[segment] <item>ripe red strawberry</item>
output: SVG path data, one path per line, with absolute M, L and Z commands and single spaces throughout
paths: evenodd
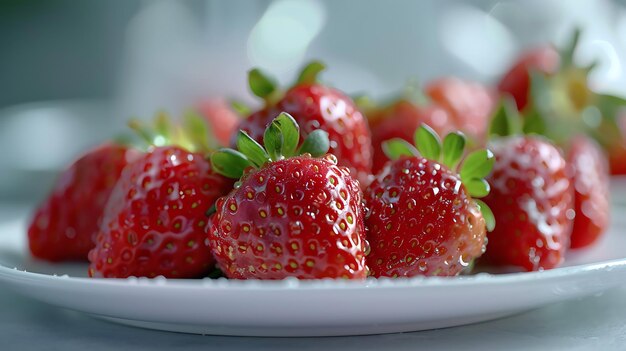
M 588 246 L 595 242 L 607 229 L 609 222 L 610 203 L 609 198 L 609 184 L 608 163 L 600 147 L 592 140 L 582 136 L 573 139 L 568 155 L 568 161 L 574 169 L 573 182 L 575 192 L 574 199 L 575 218 L 571 236 L 571 248 L 577 248 Z
M 318 62 L 313 62 L 304 68 L 297 83 L 283 94 L 277 92 L 273 82 L 256 69 L 250 72 L 250 87 L 256 95 L 265 99 L 267 105 L 262 109 L 252 114 L 238 126 L 258 142 L 262 141 L 264 130 L 278 113 L 284 112 L 291 114 L 302 128 L 301 142 L 314 130 L 321 129 L 329 133 L 330 145 L 330 152 L 338 158 L 339 165 L 348 167 L 355 177 L 366 184 L 371 173 L 372 154 L 370 133 L 367 122 L 352 100 L 340 91 L 316 82 L 316 76 L 325 67 Z
M 562 263 L 564 254 L 569 245 L 574 210 L 573 191 L 567 164 L 560 151 L 547 139 L 529 136 L 509 136 L 494 141 L 490 146 L 496 157 L 494 170 L 488 181 L 492 186 L 491 193 L 484 200 L 493 211 L 498 227 L 488 235 L 489 247 L 483 258 L 488 264 L 502 266 L 517 266 L 529 271 L 554 268 Z
M 555 74 L 559 68 L 560 59 L 560 55 L 554 47 L 550 46 L 543 46 L 531 50 L 523 54 L 513 65 L 500 81 L 498 85 L 498 90 L 503 93 L 507 93 L 512 96 L 516 103 L 518 110 L 523 111 L 528 103 L 530 87 L 530 71 L 536 71 L 548 75 Z
M 42 203 L 36 211 L 28 229 L 29 247 L 32 255 L 38 258 L 53 261 L 86 260 L 88 252 L 94 246 L 93 242 L 105 204 L 123 168 L 137 156 L 136 152 L 120 145 L 106 143 L 89 151 L 73 163 L 66 171 L 61 174 L 48 198 Z
M 214 261 L 206 242 L 205 227 L 208 221 L 206 214 L 218 198 L 232 189 L 232 181 L 216 173 L 202 153 L 190 151 L 175 145 L 165 145 L 151 148 L 123 171 L 107 203 L 96 240 L 96 246 L 89 254 L 89 277 L 122 278 L 133 276 L 154 277 L 160 275 L 170 278 L 200 278 L 213 267 Z M 166 139 L 166 143 L 180 144 L 179 140 L 168 140 L 167 135 L 149 138 L 156 141 Z M 141 130 L 145 136 L 147 130 Z
M 401 139 L 393 139 L 384 144 L 386 151 L 393 160 L 377 175 L 365 192 L 366 205 L 369 209 L 366 223 L 371 250 L 368 259 L 370 274 L 376 277 L 387 276 L 394 277 L 399 276 L 432 275 L 453 276 L 468 268 L 472 262 L 484 252 L 486 243 L 486 227 L 493 228 L 493 219 L 488 208 L 476 198 L 486 195 L 489 191 L 489 186 L 483 179 L 490 171 L 493 164 L 493 155 L 487 150 L 476 150 L 467 157 L 458 174 L 455 168 L 463 155 L 465 140 L 461 133 L 449 133 L 443 141 L 443 150 L 437 134 L 425 125 L 414 134 L 418 151 Z
M 366 277 L 363 211 L 358 183 L 350 175 L 346 167 L 339 167 L 334 156 L 328 155 L 324 158 L 314 158 L 309 155 L 295 156 L 299 137 L 298 125 L 293 118 L 283 112 L 267 128 L 264 139 L 265 149 L 244 132 L 240 132 L 237 145 L 242 153 L 226 148 L 212 155 L 212 162 L 215 169 L 230 177 L 238 177 L 247 170 L 232 192 L 218 201 L 215 214 L 208 232 L 209 242 L 219 267 L 227 277 L 239 279 L 282 279 L 290 276 L 305 279 L 335 278 L 362 279 Z M 329 145 L 327 133 L 320 130 L 309 134 L 298 153 L 309 153 L 315 156 L 325 153 Z

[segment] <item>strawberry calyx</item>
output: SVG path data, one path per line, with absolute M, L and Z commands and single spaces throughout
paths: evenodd
M 436 132 L 426 124 L 422 124 L 414 133 L 414 146 L 402 139 L 396 138 L 386 141 L 382 145 L 383 151 L 392 161 L 404 156 L 413 157 L 422 157 L 443 165 L 459 175 L 459 177 L 472 199 L 478 206 L 485 220 L 488 232 L 495 228 L 495 219 L 491 210 L 483 201 L 478 199 L 489 195 L 490 185 L 485 179 L 493 168 L 495 161 L 495 155 L 488 149 L 478 149 L 465 156 L 466 137 L 459 131 L 448 133 L 442 141 Z
M 159 147 L 173 145 L 186 149 L 187 151 L 207 154 L 216 149 L 218 145 L 216 141 L 211 137 L 212 133 L 206 121 L 196 111 L 190 110 L 183 115 L 181 123 L 175 123 L 167 113 L 162 111 L 158 112 L 153 119 L 152 123 L 147 123 L 136 118 L 129 120 L 128 125 L 143 142 L 142 146 L 137 145 L 138 148 L 147 150 L 152 147 Z
M 258 68 L 254 68 L 248 72 L 248 81 L 250 89 L 254 95 L 263 99 L 268 107 L 274 105 L 284 96 L 284 91 L 279 89 L 277 81 L 272 77 L 266 74 Z M 322 62 L 315 60 L 308 63 L 301 71 L 295 83 L 293 86 L 314 84 L 318 83 L 318 76 L 326 67 Z
M 237 137 L 237 150 L 229 148 L 222 148 L 211 154 L 211 162 L 214 169 L 219 173 L 227 177 L 237 179 L 241 178 L 246 170 L 250 168 L 260 168 L 268 163 L 299 155 L 306 154 L 316 157 L 326 154 L 330 145 L 327 132 L 320 129 L 315 130 L 308 135 L 299 147 L 300 133 L 299 126 L 293 117 L 287 113 L 282 112 L 268 125 L 265 131 L 262 145 L 257 142 L 244 131 L 240 130 Z
M 489 127 L 488 134 L 491 137 L 503 137 L 515 135 L 524 134 L 526 129 L 536 128 L 530 125 L 533 123 L 539 122 L 529 118 L 522 119 L 516 107 L 515 101 L 509 96 L 501 98 L 498 106 L 493 113 Z
M 560 144 L 566 144 L 571 135 L 584 133 L 594 138 L 606 148 L 622 138 L 616 121 L 618 113 L 626 107 L 626 99 L 608 94 L 595 93 L 589 86 L 588 78 L 591 71 L 599 64 L 596 60 L 585 66 L 576 65 L 574 55 L 579 43 L 582 32 L 578 27 L 572 33 L 570 40 L 559 52 L 560 64 L 558 71 L 553 75 L 531 70 L 530 75 L 530 92 L 529 97 L 531 104 L 524 111 L 524 119 L 528 119 L 530 123 L 524 122 L 524 132 L 541 134 Z

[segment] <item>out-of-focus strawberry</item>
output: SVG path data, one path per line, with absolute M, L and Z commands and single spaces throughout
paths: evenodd
M 600 147 L 592 140 L 586 137 L 580 136 L 572 140 L 568 156 L 568 161 L 573 168 L 573 181 L 575 193 L 575 218 L 571 238 L 571 248 L 579 248 L 591 245 L 605 232 L 609 224 L 610 203 L 609 198 L 609 182 L 608 163 Z
M 214 98 L 201 102 L 198 106 L 198 110 L 202 116 L 204 116 L 214 136 L 220 145 L 225 146 L 229 145 L 230 139 L 231 137 L 236 131 L 241 119 L 233 110 L 230 105 L 225 99 L 219 98 Z
M 93 241 L 99 225 L 104 207 L 115 184 L 124 168 L 138 156 L 138 152 L 123 146 L 110 143 L 105 143 L 86 153 L 78 159 L 65 171 L 61 174 L 48 198 L 38 207 L 31 221 L 28 231 L 29 247 L 32 255 L 38 258 L 53 261 L 86 260 L 88 252 L 94 246 Z
M 413 132 L 422 124 L 426 124 L 439 134 L 443 135 L 453 131 L 460 130 L 472 139 L 474 143 L 483 144 L 489 120 L 495 106 L 495 94 L 488 88 L 480 84 L 451 77 L 435 80 L 426 85 L 423 93 L 419 93 L 422 101 L 415 101 L 411 98 L 401 98 L 380 109 L 375 108 L 368 112 L 368 119 L 370 123 L 372 134 L 372 142 L 374 150 L 373 163 L 374 173 L 378 172 L 388 160 L 381 146 L 383 142 L 392 138 L 400 138 L 407 141 L 412 141 Z
M 485 86 L 479 83 L 461 80 L 457 78 L 449 77 L 436 80 L 429 83 L 425 88 L 425 92 L 432 102 L 448 111 L 454 130 L 461 131 L 476 141 L 481 141 L 485 138 L 490 118 L 496 105 L 496 94 Z

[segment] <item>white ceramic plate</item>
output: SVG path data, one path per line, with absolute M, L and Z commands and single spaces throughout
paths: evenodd
M 85 279 L 86 265 L 51 265 L 30 259 L 25 248 L 25 220 L 15 220 L 0 224 L 0 282 L 20 293 L 51 304 L 87 313 L 120 323 L 149 328 L 173 331 L 206 334 L 264 336 L 319 336 L 373 334 L 422 330 L 460 325 L 502 317 L 555 302 L 598 293 L 626 281 L 626 237 L 621 230 L 626 224 L 626 208 L 613 211 L 613 226 L 600 243 L 588 250 L 571 253 L 564 267 L 543 272 L 494 275 L 485 273 L 467 277 L 369 280 L 364 282 L 310 281 L 285 280 L 276 282 L 259 281 L 135 279 Z

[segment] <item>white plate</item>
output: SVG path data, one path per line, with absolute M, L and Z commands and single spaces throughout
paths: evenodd
M 30 259 L 25 249 L 24 220 L 16 220 L 0 225 L 0 282 L 20 293 L 51 304 L 87 313 L 116 322 L 142 327 L 173 331 L 206 334 L 264 336 L 319 336 L 373 334 L 422 330 L 460 325 L 502 317 L 555 302 L 598 293 L 626 281 L 626 238 L 620 229 L 626 226 L 626 209 L 614 210 L 612 228 L 599 244 L 590 249 L 570 254 L 564 267 L 544 272 L 503 274 L 499 275 L 485 274 L 454 278 L 431 278 L 368 280 L 364 282 L 326 281 L 257 281 L 134 279 L 85 279 L 86 265 L 51 265 Z

